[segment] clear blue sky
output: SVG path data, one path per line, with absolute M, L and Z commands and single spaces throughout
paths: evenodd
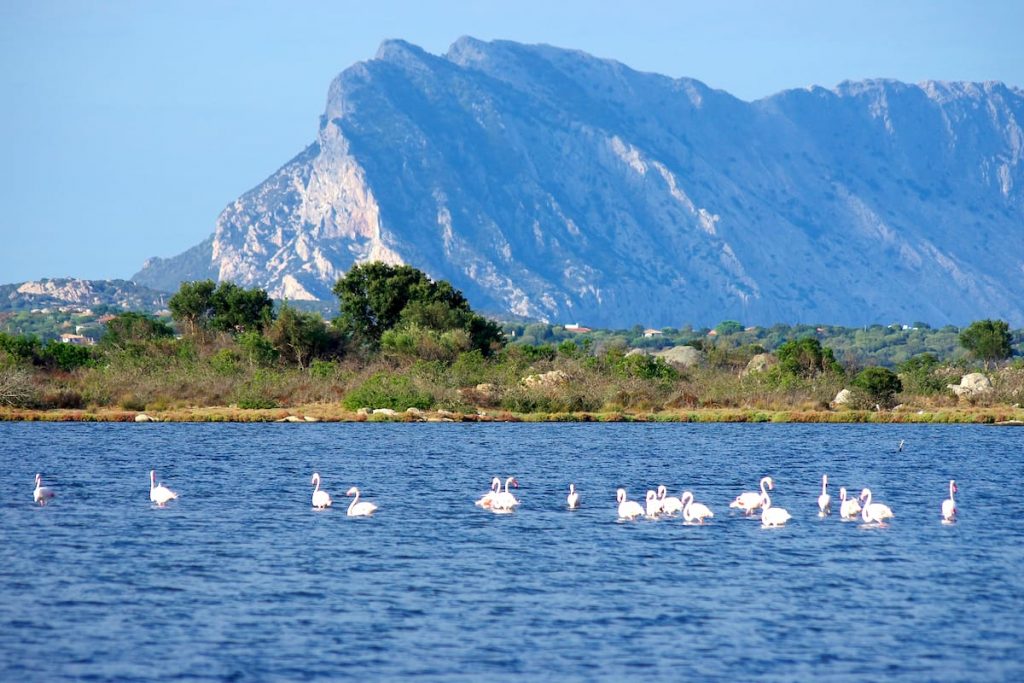
M 749 100 L 788 88 L 875 76 L 905 80 L 998 80 L 1024 87 L 1024 2 L 976 0 L 760 1 L 726 2 L 558 0 L 400 2 L 392 0 L 267 2 L 258 0 L 192 2 L 4 0 L 0 12 L 0 284 L 44 277 L 129 278 L 149 255 L 172 256 L 208 237 L 222 208 L 263 179 L 313 140 L 330 79 L 354 62 L 371 58 L 383 38 L 401 38 L 440 54 L 460 35 L 576 48 L 644 70 L 695 78 Z

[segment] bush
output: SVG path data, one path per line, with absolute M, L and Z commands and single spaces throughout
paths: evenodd
M 240 372 L 239 357 L 236 352 L 228 348 L 220 349 L 220 350 L 209 359 L 209 362 L 214 371 L 221 375 L 228 376 L 236 375 Z
M 902 391 L 902 383 L 895 373 L 885 368 L 877 367 L 869 367 L 860 372 L 852 381 L 853 386 L 864 391 L 870 401 L 886 408 L 895 404 L 895 396 Z
M 935 355 L 930 353 L 923 353 L 915 356 L 900 364 L 897 369 L 905 391 L 912 394 L 921 395 L 933 395 L 945 392 L 946 379 L 937 374 L 940 364 Z
M 429 409 L 433 404 L 433 396 L 418 389 L 409 377 L 402 375 L 393 375 L 384 371 L 371 376 L 358 387 L 343 398 L 342 405 L 350 411 L 365 407 L 370 408 L 390 408 L 396 410 L 404 410 L 410 407 Z
M 775 353 L 779 360 L 779 366 L 784 373 L 795 376 L 806 377 L 812 377 L 825 373 L 841 373 L 842 369 L 837 362 L 831 349 L 827 347 L 822 347 L 819 341 L 811 337 L 806 337 L 796 340 L 791 340 L 779 346 Z
M 31 401 L 33 393 L 32 375 L 29 369 L 18 367 L 6 367 L 0 366 L 0 405 L 7 405 L 17 407 L 25 406 Z
M 42 350 L 40 357 L 45 365 L 69 372 L 78 368 L 93 364 L 93 351 L 88 347 L 51 340 Z

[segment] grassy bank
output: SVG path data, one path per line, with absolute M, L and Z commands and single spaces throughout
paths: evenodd
M 0 421 L 87 422 L 135 422 L 137 415 L 146 415 L 160 422 L 272 422 L 291 421 L 304 424 L 323 422 L 650 422 L 677 423 L 863 423 L 886 424 L 981 424 L 1024 423 L 1024 409 L 1007 407 L 969 408 L 964 409 L 871 411 L 863 410 L 781 410 L 713 409 L 670 410 L 654 412 L 587 412 L 519 413 L 503 411 L 458 412 L 444 411 L 425 411 L 421 413 L 369 414 L 346 410 L 335 404 L 311 404 L 285 409 L 243 409 L 227 406 L 149 411 L 145 413 L 110 408 L 37 410 L 31 409 L 0 408 Z

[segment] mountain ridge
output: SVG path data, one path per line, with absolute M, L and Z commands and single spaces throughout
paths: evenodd
M 212 275 L 293 299 L 330 298 L 330 285 L 354 263 L 374 259 L 413 265 L 460 288 L 476 307 L 528 318 L 609 326 L 708 323 L 730 318 L 758 324 L 815 320 L 849 324 L 926 319 L 938 324 L 995 316 L 1023 325 L 1024 260 L 1006 245 L 1024 242 L 1022 179 L 1024 92 L 1006 84 L 929 81 L 914 85 L 883 78 L 790 89 L 748 103 L 695 80 L 648 73 L 574 50 L 462 37 L 440 56 L 400 40 L 384 41 L 373 59 L 354 64 L 332 80 L 316 141 L 224 210 L 210 239 L 176 258 L 151 260 L 133 279 L 152 286 Z

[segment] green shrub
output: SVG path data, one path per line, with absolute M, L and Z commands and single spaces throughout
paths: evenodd
M 309 373 L 311 377 L 322 380 L 329 380 L 337 375 L 339 368 L 338 363 L 333 361 L 327 361 L 319 359 L 314 359 L 311 363 L 309 369 Z
M 342 405 L 349 410 L 355 410 L 362 407 L 375 408 L 390 408 L 396 410 L 404 410 L 410 407 L 429 409 L 433 403 L 433 397 L 417 388 L 410 378 L 404 375 L 395 375 L 381 371 L 371 376 L 343 398 Z
M 209 363 L 212 369 L 217 373 L 221 375 L 228 376 L 237 375 L 241 369 L 239 363 L 240 358 L 236 352 L 231 349 L 225 348 L 220 350 L 210 358 Z
M 852 381 L 853 386 L 864 391 L 870 401 L 884 407 L 890 407 L 895 404 L 895 395 L 902 391 L 902 383 L 895 373 L 885 368 L 877 367 L 869 367 L 860 372 Z

